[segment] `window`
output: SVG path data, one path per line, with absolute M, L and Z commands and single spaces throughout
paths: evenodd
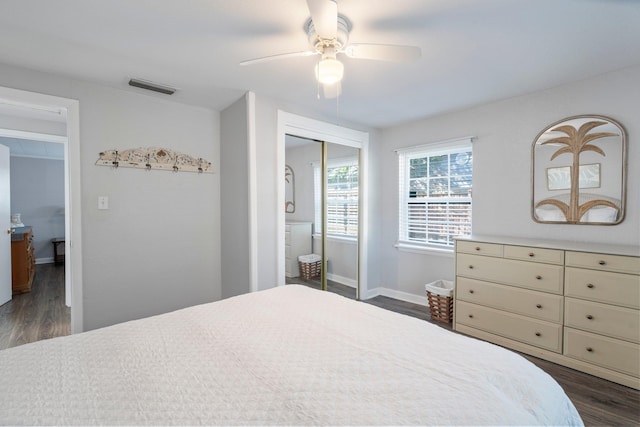
M 327 235 L 347 237 L 358 237 L 358 178 L 359 172 L 357 159 L 335 159 L 328 161 L 327 170 Z M 321 233 L 322 224 L 321 211 L 321 172 L 319 164 L 314 163 L 314 190 L 315 212 L 315 233 Z
M 426 145 L 398 151 L 399 161 L 399 203 L 400 207 L 399 224 L 399 246 L 406 244 L 451 250 L 456 236 L 469 236 L 471 232 L 472 156 L 471 138 L 457 141 Z

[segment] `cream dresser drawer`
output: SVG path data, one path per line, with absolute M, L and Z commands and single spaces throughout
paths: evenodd
M 561 352 L 562 326 L 557 324 L 534 319 L 462 301 L 458 301 L 456 305 L 457 317 L 457 322 L 468 326 L 548 350 L 559 353 Z
M 456 248 L 457 252 L 473 254 L 477 254 L 486 256 L 503 257 L 503 245 L 499 244 L 465 241 L 459 239 L 456 243 Z
M 640 342 L 640 312 L 637 310 L 571 298 L 565 298 L 565 325 L 574 328 L 635 342 Z
M 556 323 L 562 323 L 563 315 L 563 300 L 562 296 L 491 283 L 463 277 L 459 277 L 456 286 L 457 299 L 531 317 Z
M 640 376 L 640 347 L 636 344 L 623 341 L 569 328 L 565 328 L 564 339 L 565 344 L 564 349 L 564 354 L 569 357 L 637 377 Z
M 539 262 L 560 265 L 564 265 L 564 251 L 560 250 L 549 249 L 519 246 L 504 246 L 504 257 L 507 258 L 524 260 L 534 262 Z
M 571 267 L 565 267 L 565 295 L 599 302 L 608 303 L 634 308 L 640 308 L 640 277 L 635 275 L 589 270 Z
M 566 251 L 566 264 L 567 266 L 616 272 L 640 275 L 640 258 L 638 257 L 615 255 L 593 253 Z
M 529 262 L 466 254 L 458 254 L 456 260 L 456 275 L 468 277 L 542 291 L 562 294 L 564 270 L 563 266 Z

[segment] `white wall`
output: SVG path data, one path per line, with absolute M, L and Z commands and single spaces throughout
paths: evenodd
M 381 240 L 375 257 L 370 257 L 370 263 L 385 265 L 381 268 L 379 286 L 419 296 L 424 295 L 424 284 L 439 279 L 453 279 L 453 257 L 401 252 L 393 247 L 397 239 L 398 220 L 397 197 L 397 159 L 394 149 L 470 135 L 477 136 L 474 145 L 473 233 L 477 234 L 510 236 L 551 240 L 640 245 L 640 167 L 640 144 L 635 136 L 640 134 L 640 122 L 637 117 L 640 106 L 640 67 L 634 67 L 587 80 L 573 83 L 551 89 L 437 117 L 429 118 L 383 130 L 379 144 L 371 144 L 371 171 L 379 185 L 380 199 L 377 204 L 381 217 L 371 216 L 372 227 L 380 232 Z M 594 114 L 608 116 L 617 120 L 626 128 L 629 138 L 629 157 L 627 207 L 627 216 L 624 222 L 616 226 L 537 224 L 531 218 L 531 185 L 530 178 L 531 146 L 536 135 L 547 126 L 563 118 L 581 114 Z
M 223 249 L 221 253 L 222 283 L 221 297 L 225 298 L 249 292 L 250 288 L 249 253 L 249 202 L 248 191 L 249 185 L 247 131 L 247 117 L 246 98 L 244 96 L 221 113 L 221 137 L 220 160 L 221 188 L 221 223 L 224 225 L 221 230 L 221 244 Z
M 37 262 L 53 262 L 53 246 L 51 242 L 52 238 L 65 236 L 64 210 L 64 162 L 60 160 L 32 158 L 11 156 L 10 161 L 11 185 L 11 207 L 12 213 L 20 213 L 22 222 L 33 227 L 34 243 L 34 254 Z
M 4 86 L 79 100 L 80 118 L 81 170 L 84 324 L 86 330 L 219 299 L 221 294 L 220 275 L 220 234 L 219 113 L 211 110 L 179 104 L 163 98 L 100 86 L 86 82 L 0 64 L 0 86 Z M 156 146 L 172 149 L 212 161 L 215 174 L 175 173 L 122 168 L 117 170 L 94 165 L 100 151 L 115 148 L 121 149 Z M 97 209 L 97 196 L 109 196 L 110 209 L 105 211 Z
M 314 223 L 314 174 L 312 162 L 320 162 L 321 158 L 321 144 L 317 142 L 312 142 L 309 144 L 292 148 L 287 148 L 285 154 L 285 163 L 291 167 L 294 173 L 295 181 L 295 212 L 285 214 L 286 221 L 304 221 Z M 313 229 L 315 231 L 315 223 Z

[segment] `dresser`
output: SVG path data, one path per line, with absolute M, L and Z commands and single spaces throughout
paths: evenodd
M 12 277 L 12 293 L 15 294 L 30 292 L 35 274 L 35 262 L 33 240 L 33 232 L 30 226 L 15 228 L 11 238 L 11 255 Z
M 286 222 L 285 229 L 285 273 L 286 277 L 300 277 L 298 262 L 298 256 L 312 253 L 312 222 L 292 222 Z
M 609 246 L 486 237 L 456 240 L 456 288 L 454 294 L 454 330 L 622 384 L 640 390 L 640 256 L 638 247 Z

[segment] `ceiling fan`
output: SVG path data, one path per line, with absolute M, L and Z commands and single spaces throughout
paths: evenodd
M 321 58 L 315 68 L 315 72 L 318 82 L 323 88 L 324 98 L 335 98 L 341 94 L 341 82 L 344 72 L 344 65 L 336 58 L 339 53 L 351 58 L 401 62 L 415 62 L 421 57 L 421 48 L 414 46 L 376 44 L 349 44 L 349 33 L 351 29 L 351 23 L 345 16 L 338 14 L 336 0 L 306 0 L 311 17 L 306 22 L 304 28 L 312 48 L 306 51 L 293 52 L 274 55 L 243 61 L 239 65 L 249 65 L 277 59 L 321 55 Z

